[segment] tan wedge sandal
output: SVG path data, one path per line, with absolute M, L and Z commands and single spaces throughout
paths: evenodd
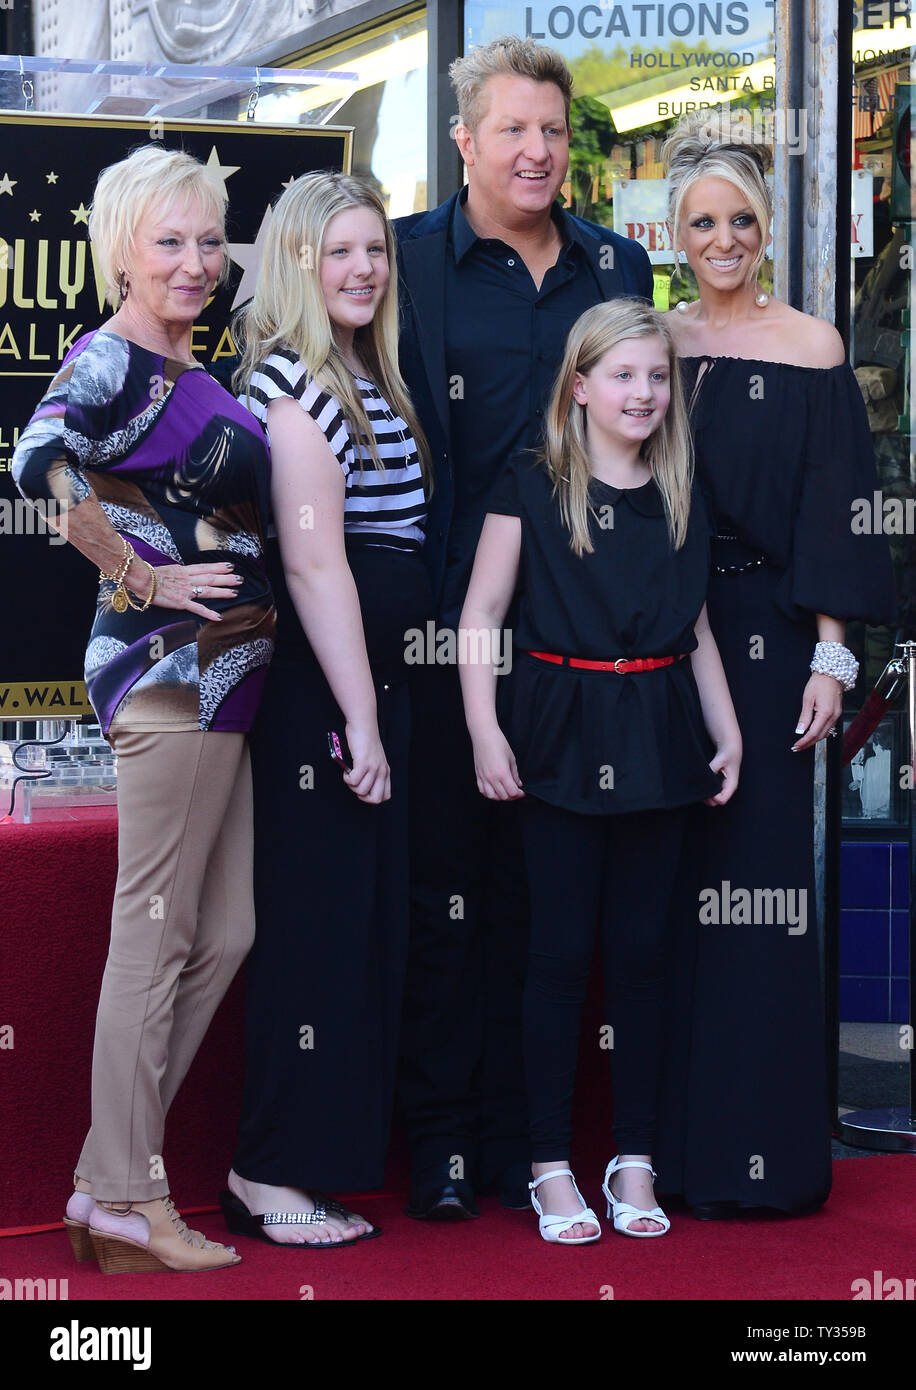
M 234 1266 L 242 1261 L 233 1247 L 207 1240 L 201 1232 L 189 1230 L 169 1196 L 142 1202 L 97 1202 L 90 1221 L 90 1237 L 102 1274 L 152 1271 L 196 1272 Z
M 80 1263 L 96 1259 L 90 1236 L 89 1222 L 95 1204 L 91 1195 L 91 1185 L 85 1180 L 73 1173 L 74 1191 L 68 1202 L 63 1222 L 66 1227 L 75 1259 Z

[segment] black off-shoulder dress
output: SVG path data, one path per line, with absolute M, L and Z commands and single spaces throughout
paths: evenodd
M 673 1036 L 655 1156 L 660 1192 L 681 1192 L 691 1205 L 732 1202 L 798 1212 L 822 1204 L 831 1189 L 830 1130 L 822 977 L 816 916 L 813 838 L 813 750 L 790 752 L 817 636 L 815 613 L 882 624 L 893 619 L 895 596 L 887 544 L 882 536 L 853 534 L 854 500 L 871 497 L 877 485 L 867 416 L 853 372 L 847 364 L 825 369 L 725 357 L 681 360 L 696 447 L 697 474 L 710 496 L 720 538 L 713 542 L 713 562 L 729 572 L 711 575 L 707 606 L 744 739 L 744 757 L 739 789 L 726 808 L 694 808 L 680 891 L 675 896 L 677 956 L 672 971 L 671 1017 Z

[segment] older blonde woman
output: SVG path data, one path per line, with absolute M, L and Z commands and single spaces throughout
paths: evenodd
M 165 1117 L 213 1015 L 253 938 L 250 769 L 246 739 L 273 647 L 274 607 L 263 561 L 259 494 L 270 464 L 261 426 L 191 356 L 192 327 L 223 271 L 225 192 L 201 163 L 185 154 L 149 146 L 101 173 L 88 224 L 116 311 L 106 325 L 77 341 L 18 443 L 13 476 L 25 498 L 58 502 L 68 539 L 100 569 L 99 601 L 86 655 L 86 679 L 93 708 L 118 757 L 119 871 L 94 1042 L 91 1128 L 83 1147 L 65 1219 L 78 1260 L 97 1255 L 102 1271 L 215 1269 L 239 1262 L 233 1250 L 188 1229 L 171 1202 L 162 1154 Z

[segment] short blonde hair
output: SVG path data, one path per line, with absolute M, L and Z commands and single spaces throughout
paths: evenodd
M 169 208 L 178 200 L 196 200 L 204 213 L 212 215 L 224 238 L 227 198 L 224 183 L 200 161 L 189 154 L 151 143 L 135 149 L 124 159 L 103 169 L 97 181 L 88 219 L 88 228 L 94 251 L 106 283 L 106 297 L 113 306 L 119 303 L 118 273 L 129 259 L 138 225 L 153 206 Z M 221 282 L 228 270 L 228 255 L 224 244 Z
M 458 101 L 459 120 L 474 134 L 486 111 L 485 85 L 490 78 L 500 75 L 513 75 L 525 77 L 537 82 L 552 83 L 560 89 L 564 99 L 566 122 L 568 128 L 573 80 L 570 70 L 561 54 L 551 48 L 537 44 L 533 39 L 504 35 L 487 44 L 473 48 L 470 53 L 453 61 L 449 68 L 449 76 Z
M 754 214 L 761 232 L 761 243 L 748 272 L 748 282 L 754 282 L 764 261 L 773 213 L 772 199 L 765 177 L 772 160 L 770 146 L 741 139 L 742 126 L 731 127 L 727 116 L 723 119 L 718 113 L 697 111 L 683 118 L 663 143 L 662 154 L 665 175 L 668 180 L 668 218 L 676 247 L 685 196 L 693 184 L 706 177 L 717 177 L 731 183 L 741 194 Z

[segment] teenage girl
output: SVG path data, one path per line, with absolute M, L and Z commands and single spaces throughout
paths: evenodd
M 689 803 L 724 805 L 737 787 L 742 741 L 720 659 L 705 613 L 710 533 L 703 502 L 693 493 L 690 439 L 670 333 L 662 317 L 639 300 L 619 299 L 589 309 L 572 328 L 551 400 L 541 455 L 511 459 L 492 495 L 461 620 L 463 653 L 486 653 L 482 635 L 500 630 L 517 585 L 521 593 L 505 734 L 496 718 L 496 671 L 482 660 L 462 664 L 461 677 L 479 790 L 490 799 L 525 799 L 525 848 L 531 900 L 531 934 L 524 1006 L 525 1052 L 532 1144 L 532 1200 L 544 1240 L 579 1244 L 600 1238 L 600 1222 L 581 1196 L 569 1168 L 570 1118 L 579 1028 L 596 923 L 600 921 L 612 1052 L 617 1157 L 607 1166 L 603 1186 L 616 1231 L 640 1237 L 663 1235 L 671 1223 L 654 1201 L 652 1158 L 662 1042 L 667 908 Z
M 278 643 L 252 741 L 256 934 L 246 973 L 246 1075 L 238 1148 L 221 1203 L 230 1230 L 279 1244 L 340 1245 L 377 1235 L 378 1228 L 324 1193 L 381 1186 L 393 1100 L 408 937 L 407 770 L 409 711 L 403 633 L 429 617 L 432 599 L 421 554 L 426 514 L 427 450 L 397 365 L 397 290 L 393 235 L 378 195 L 359 179 L 322 171 L 295 179 L 275 203 L 255 295 L 241 322 L 245 352 L 237 380 L 244 399 L 270 432 L 274 534 L 266 554 L 278 599 Z

